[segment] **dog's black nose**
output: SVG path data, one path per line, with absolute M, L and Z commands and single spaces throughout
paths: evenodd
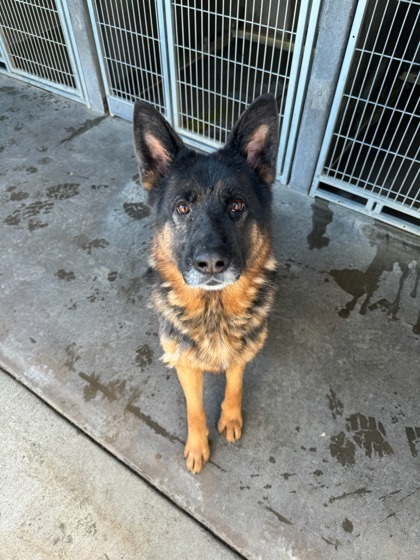
M 211 251 L 203 249 L 203 250 L 197 252 L 194 258 L 193 263 L 194 268 L 201 273 L 206 274 L 215 274 L 224 272 L 228 267 L 230 263 L 229 258 L 225 255 L 218 251 Z

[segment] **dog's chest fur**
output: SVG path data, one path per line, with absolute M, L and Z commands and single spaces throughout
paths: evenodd
M 214 372 L 223 371 L 232 364 L 245 363 L 252 359 L 263 345 L 267 334 L 267 317 L 272 306 L 275 290 L 274 280 L 275 274 L 275 262 L 271 254 L 267 258 L 263 259 L 259 266 L 243 276 L 237 284 L 219 291 L 208 291 L 187 287 L 180 281 L 171 282 L 164 278 L 155 269 L 152 293 L 153 302 L 159 318 L 160 337 L 164 352 L 163 361 L 174 367 L 181 359 L 187 361 L 191 366 Z

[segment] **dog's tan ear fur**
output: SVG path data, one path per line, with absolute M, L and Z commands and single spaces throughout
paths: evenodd
M 169 124 L 152 106 L 145 102 L 141 101 L 137 101 L 134 108 L 133 125 L 134 123 L 134 136 L 135 150 L 143 185 L 148 190 L 152 189 L 159 178 L 165 176 L 168 171 L 170 165 L 177 154 L 184 146 L 182 141 Z
M 232 130 L 222 151 L 229 154 L 233 152 L 240 153 L 265 183 L 271 184 L 275 177 L 279 138 L 279 123 L 278 112 L 275 98 L 270 94 L 265 94 L 255 100 L 242 115 Z

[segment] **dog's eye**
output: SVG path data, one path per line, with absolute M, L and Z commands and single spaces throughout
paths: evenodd
M 243 201 L 241 199 L 237 198 L 230 201 L 230 208 L 231 212 L 235 213 L 239 213 L 242 212 L 245 207 L 245 205 Z
M 186 202 L 182 202 L 177 205 L 176 209 L 178 213 L 184 215 L 189 213 L 190 211 L 190 207 L 188 203 Z

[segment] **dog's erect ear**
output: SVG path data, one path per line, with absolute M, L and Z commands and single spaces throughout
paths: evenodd
M 134 136 L 135 150 L 143 185 L 146 189 L 150 190 L 155 184 L 158 179 L 166 174 L 170 165 L 178 152 L 182 149 L 184 145 L 182 141 L 169 124 L 150 104 L 142 101 L 136 101 L 134 108 L 133 125 L 134 123 Z
M 266 94 L 257 98 L 244 112 L 230 133 L 225 146 L 221 152 L 226 153 L 236 152 L 241 154 L 265 183 L 271 184 L 275 177 L 279 138 L 279 122 L 277 106 L 274 96 Z

